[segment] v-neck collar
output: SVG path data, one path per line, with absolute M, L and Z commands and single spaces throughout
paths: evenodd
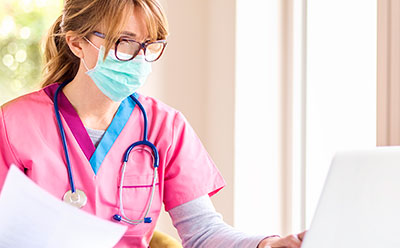
M 93 144 L 79 116 L 67 98 L 62 91 L 60 91 L 58 101 L 59 109 L 67 124 L 85 156 L 88 159 L 95 174 L 97 174 L 98 171 L 107 154 L 116 140 L 129 119 L 132 112 L 136 104 L 130 97 L 128 97 L 122 101 L 117 111 L 117 112 L 102 138 L 96 149 Z M 54 101 L 54 95 L 59 85 L 60 84 L 55 83 L 44 88 L 44 92 L 49 96 L 52 101 Z M 121 150 L 121 159 L 123 155 Z M 137 97 L 136 93 L 133 94 Z
M 124 127 L 128 121 L 131 114 L 136 104 L 128 97 L 122 101 L 119 107 L 115 116 L 103 136 L 94 153 L 90 159 L 90 163 L 96 175 L 105 157 Z M 121 159 L 122 159 L 124 151 L 121 151 Z

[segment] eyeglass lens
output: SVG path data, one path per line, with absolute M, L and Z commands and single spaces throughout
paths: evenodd
M 116 55 L 118 59 L 123 60 L 127 60 L 131 59 L 136 56 L 139 52 L 141 48 L 141 47 L 140 43 L 134 41 L 128 40 L 120 40 L 116 49 L 117 49 L 117 53 Z M 153 43 L 149 43 L 146 47 L 144 56 L 145 56 L 146 61 L 151 62 L 152 62 L 158 59 L 163 51 L 164 45 L 164 43 L 159 42 L 155 42 Z

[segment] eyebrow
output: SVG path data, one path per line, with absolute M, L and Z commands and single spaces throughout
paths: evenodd
M 129 36 L 134 37 L 134 38 L 138 36 L 134 33 L 127 31 L 123 31 L 122 34 Z

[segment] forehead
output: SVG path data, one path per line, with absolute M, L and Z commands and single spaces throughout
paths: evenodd
M 121 31 L 122 34 L 126 35 L 139 40 L 144 40 L 148 38 L 149 34 L 147 28 L 146 19 L 145 15 L 143 11 L 140 7 L 129 8 L 131 9 L 127 10 L 128 11 L 126 20 Z
M 121 35 L 127 36 L 134 39 L 138 41 L 142 41 L 146 40 L 149 36 L 149 33 L 147 28 L 146 19 L 144 12 L 140 7 L 130 7 L 125 10 L 126 18 L 122 25 L 122 27 L 120 31 Z M 102 23 L 98 29 L 100 32 L 104 33 L 106 29 L 107 23 Z

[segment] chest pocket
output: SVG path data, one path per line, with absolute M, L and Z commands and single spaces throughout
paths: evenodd
M 154 195 L 152 201 L 151 200 L 151 196 L 153 188 L 154 173 L 153 160 L 152 154 L 148 148 L 137 148 L 131 151 L 125 170 L 125 174 L 122 189 L 122 198 L 124 210 L 128 218 L 136 220 L 142 219 L 151 201 L 150 211 L 148 216 L 154 218 L 152 215 L 156 214 L 158 217 L 161 207 L 161 200 L 159 180 L 157 176 L 154 188 Z

